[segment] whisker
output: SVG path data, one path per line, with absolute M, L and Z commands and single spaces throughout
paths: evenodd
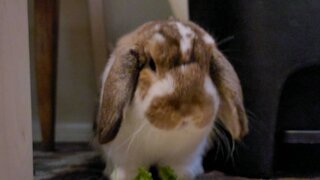
M 229 141 L 226 134 L 225 133 L 223 129 L 223 124 L 222 126 L 221 122 L 217 121 L 217 123 L 215 127 L 215 131 L 217 135 L 218 139 L 217 139 L 218 141 L 216 142 L 221 143 L 217 145 L 219 145 L 219 148 L 217 150 L 217 155 L 219 151 L 220 152 L 221 152 L 223 157 L 225 157 L 225 153 L 224 148 L 226 148 L 228 153 L 230 150 Z
M 129 153 L 129 151 L 134 140 L 139 133 L 140 133 L 147 123 L 148 122 L 146 122 L 142 123 L 142 125 L 136 130 L 138 131 L 136 131 L 130 136 L 131 138 L 127 148 L 127 153 Z
M 138 131 L 139 131 L 139 129 L 141 129 L 144 125 L 143 123 L 139 128 L 137 131 L 127 138 L 120 144 L 116 147 L 114 148 L 117 150 L 123 146 L 130 141 L 133 135 Z
M 232 138 L 231 143 L 231 150 L 227 159 L 230 159 L 233 166 L 235 166 L 235 160 L 234 156 L 235 148 L 235 142 Z
M 219 138 L 222 143 L 222 154 L 226 161 L 231 158 L 233 161 L 233 154 L 235 150 L 235 142 L 234 140 L 229 138 L 228 134 L 226 134 L 226 133 L 223 126 L 222 122 L 218 121 L 217 120 L 217 125 L 215 129 L 215 130 L 217 133 Z M 224 148 L 226 149 L 227 155 L 225 158 L 224 151 L 225 153 Z
M 233 40 L 235 37 L 234 35 L 230 36 L 229 36 L 218 41 L 217 44 L 219 46 L 220 46 Z
M 220 146 L 220 142 L 221 144 L 220 140 L 221 142 L 219 129 L 215 128 L 214 127 L 214 132 L 216 135 L 215 142 L 217 146 L 217 148 L 216 146 L 217 151 L 215 155 L 215 158 L 214 159 L 216 160 L 218 156 L 218 152 L 219 152 L 221 147 Z

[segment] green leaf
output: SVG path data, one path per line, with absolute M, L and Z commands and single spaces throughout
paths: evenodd
M 159 170 L 159 175 L 161 179 L 162 180 L 177 180 L 177 177 L 174 171 L 171 167 L 167 166 L 163 167 L 160 167 Z
M 138 173 L 138 175 L 133 179 L 136 180 L 153 180 L 152 178 L 152 174 L 144 168 L 139 168 Z

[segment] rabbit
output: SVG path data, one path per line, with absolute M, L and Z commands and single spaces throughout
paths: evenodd
M 97 127 L 95 136 L 99 145 L 100 150 L 106 162 L 106 168 L 103 173 L 111 179 L 132 179 L 138 174 L 138 169 L 142 167 L 148 168 L 154 165 L 171 167 L 179 179 L 193 179 L 204 171 L 202 165 L 203 155 L 210 146 L 211 133 L 215 122 L 218 118 L 230 133 L 233 139 L 238 140 L 248 132 L 247 119 L 243 103 L 242 91 L 238 77 L 232 66 L 218 49 L 214 39 L 204 30 L 193 22 L 184 22 L 174 19 L 153 21 L 144 24 L 121 38 L 117 43 L 115 49 L 111 55 L 103 73 L 98 115 L 96 122 Z

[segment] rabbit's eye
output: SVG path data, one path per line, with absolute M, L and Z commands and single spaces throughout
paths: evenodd
M 152 71 L 156 71 L 156 66 L 154 61 L 151 57 L 148 62 L 149 66 Z

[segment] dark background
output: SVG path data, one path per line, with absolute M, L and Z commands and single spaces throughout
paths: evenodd
M 253 177 L 296 176 L 311 176 L 320 174 L 320 136 L 316 133 L 310 138 L 299 134 L 293 134 L 292 138 L 303 139 L 297 143 L 287 140 L 287 130 L 320 130 L 320 1 L 316 0 L 204 0 L 189 0 L 190 16 L 191 20 L 197 23 L 213 35 L 218 43 L 219 47 L 234 66 L 240 78 L 244 93 L 245 103 L 250 123 L 250 133 L 241 143 L 237 143 L 235 150 L 231 157 L 228 153 L 230 142 L 219 148 L 215 148 L 210 151 L 204 162 L 206 170 L 219 169 L 231 174 Z

